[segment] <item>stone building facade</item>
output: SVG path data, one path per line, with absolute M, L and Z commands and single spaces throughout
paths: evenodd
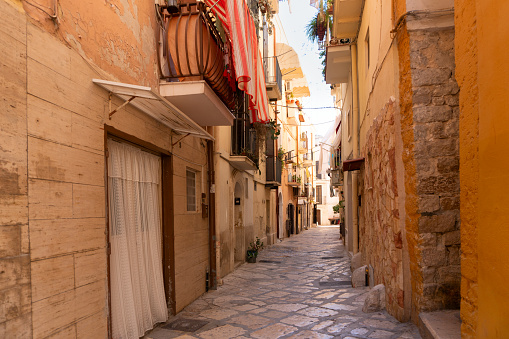
M 410 46 L 410 57 L 412 84 L 413 143 L 405 145 L 405 149 L 413 152 L 415 167 L 415 196 L 418 205 L 417 214 L 417 233 L 409 232 L 409 236 L 418 239 L 420 254 L 417 264 L 421 272 L 416 276 L 422 276 L 422 287 L 415 287 L 423 293 L 414 301 L 420 312 L 440 309 L 459 308 L 460 280 L 460 264 L 459 255 L 460 251 L 459 186 L 459 126 L 458 87 L 455 79 L 454 46 L 454 28 L 447 27 L 442 29 L 413 30 L 409 32 Z
M 366 0 L 355 2 L 357 12 L 350 17 L 360 15 L 356 28 L 340 24 L 347 11 L 342 12 L 342 3 L 336 1 L 334 13 L 339 22 L 333 31 L 333 43 L 329 48 L 328 59 L 333 60 L 327 65 L 330 79 L 340 79 L 336 86 L 336 93 L 342 100 L 342 142 L 341 146 L 347 195 L 346 204 L 347 242 L 349 251 L 362 253 L 363 264 L 371 265 L 375 284 L 383 283 L 386 288 L 387 310 L 399 320 L 411 320 L 417 323 L 420 312 L 459 307 L 460 293 L 459 142 L 459 125 L 458 88 L 455 78 L 454 39 L 454 5 L 452 1 L 441 3 L 400 0 L 379 2 Z M 345 54 L 350 49 L 350 62 L 346 62 Z M 341 56 L 342 64 L 333 62 Z

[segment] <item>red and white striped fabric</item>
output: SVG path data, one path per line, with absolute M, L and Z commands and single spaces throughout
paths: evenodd
M 232 43 L 233 61 L 239 89 L 243 90 L 249 97 L 250 101 L 250 113 L 251 122 L 264 122 L 269 120 L 268 108 L 268 104 L 262 58 L 258 46 L 256 32 L 256 27 L 245 0 L 217 0 L 206 0 L 207 5 L 212 9 L 221 21 L 228 32 Z

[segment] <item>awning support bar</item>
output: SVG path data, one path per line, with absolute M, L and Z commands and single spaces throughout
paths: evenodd
M 109 109 L 110 107 L 109 119 L 111 120 L 112 115 L 114 114 L 128 104 L 133 100 L 137 97 L 136 96 L 132 96 L 121 105 L 115 109 L 113 110 L 111 110 L 111 100 L 112 94 L 110 91 L 109 98 Z
M 191 134 L 192 133 L 187 133 L 187 134 L 178 140 L 174 143 L 171 145 L 174 146 L 185 138 Z

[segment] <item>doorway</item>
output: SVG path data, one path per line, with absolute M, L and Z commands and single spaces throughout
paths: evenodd
M 111 252 L 109 259 L 110 296 L 111 300 L 111 332 L 113 338 L 139 338 L 148 330 L 152 329 L 154 324 L 166 321 L 168 316 L 163 274 L 162 192 L 162 161 L 161 156 L 149 152 L 128 143 L 109 138 L 107 142 L 108 155 L 107 168 L 108 202 L 108 229 Z
M 282 192 L 279 192 L 278 204 L 279 208 L 279 216 L 278 214 L 279 219 L 278 232 L 278 237 L 279 239 L 283 239 L 284 235 L 284 228 L 283 228 L 284 216 L 282 212 L 283 210 L 283 196 Z
M 239 265 L 245 261 L 245 254 L 246 252 L 244 244 L 244 222 L 243 211 L 244 201 L 242 185 L 238 182 L 236 182 L 234 192 L 234 245 L 235 243 L 234 252 L 234 260 L 235 266 Z

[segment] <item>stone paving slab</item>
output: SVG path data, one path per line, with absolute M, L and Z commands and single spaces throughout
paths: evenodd
M 350 280 L 350 263 L 347 254 L 339 240 L 339 229 L 332 227 L 318 227 L 306 231 L 267 248 L 259 254 L 257 264 L 244 264 L 223 279 L 223 285 L 214 291 L 210 291 L 185 308 L 182 312 L 168 320 L 167 324 L 179 319 L 193 319 L 207 322 L 206 325 L 193 332 L 178 331 L 163 328 L 164 324 L 159 325 L 145 336 L 146 339 L 186 338 L 209 339 L 238 338 L 303 338 L 316 339 L 327 338 L 358 339 L 363 338 L 414 339 L 421 338 L 416 326 L 411 323 L 400 323 L 386 312 L 362 313 L 362 307 L 369 288 L 354 288 L 344 282 Z

